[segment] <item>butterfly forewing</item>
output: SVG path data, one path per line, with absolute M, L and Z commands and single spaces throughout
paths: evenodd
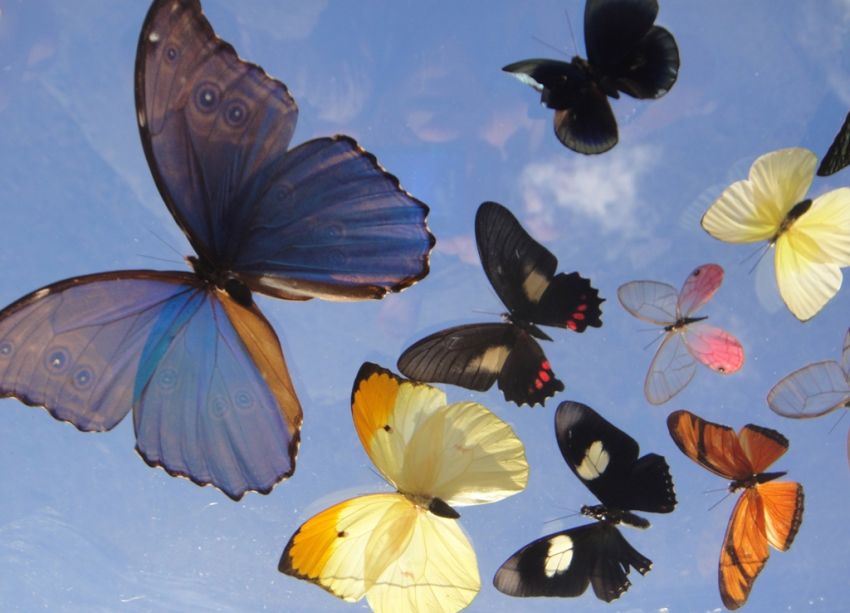
M 556 438 L 563 457 L 572 471 L 606 507 L 627 510 L 640 510 L 654 512 L 671 512 L 675 506 L 676 501 L 669 469 L 663 457 L 650 453 L 638 459 L 639 447 L 635 440 L 606 420 L 594 410 L 584 404 L 568 401 L 560 404 L 555 415 Z
M 652 281 L 634 281 L 621 285 L 618 289 L 618 299 L 623 307 L 634 316 L 650 323 L 664 326 L 672 324 L 678 319 L 677 306 L 679 298 L 679 293 L 673 286 L 663 283 Z
M 273 172 L 272 165 L 285 154 L 297 121 L 297 107 L 284 84 L 270 77 L 258 66 L 240 60 L 231 46 L 218 38 L 204 16 L 198 0 L 158 0 L 151 5 L 140 35 L 136 64 L 136 102 L 141 138 L 149 164 L 163 198 L 195 249 L 203 259 L 216 262 L 231 255 L 233 237 L 242 235 L 246 218 L 240 211 L 246 204 L 245 187 L 251 185 L 260 190 L 260 178 Z
M 667 423 L 670 434 L 676 444 L 685 455 L 712 472 L 728 479 L 742 479 L 751 476 L 754 472 L 749 458 L 742 447 L 734 430 L 726 426 L 706 421 L 695 415 L 686 411 L 675 411 L 668 416 Z
M 777 431 L 748 423 L 741 429 L 738 435 L 741 447 L 749 461 L 753 474 L 762 473 L 785 453 L 789 446 L 787 438 Z
M 722 283 L 724 272 L 721 266 L 714 264 L 706 264 L 696 268 L 686 279 L 679 294 L 677 302 L 677 312 L 680 317 L 689 317 L 697 311 L 711 299 Z
M 767 400 L 769 407 L 778 414 L 793 418 L 806 418 L 817 417 L 846 406 L 850 399 L 850 383 L 845 372 L 836 361 L 824 361 L 811 364 L 788 375 L 778 382 L 768 393 Z

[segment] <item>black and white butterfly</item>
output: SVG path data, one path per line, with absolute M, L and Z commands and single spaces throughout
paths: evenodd
M 420 381 L 448 383 L 479 391 L 487 390 L 497 381 L 507 400 L 519 404 L 544 404 L 546 399 L 565 387 L 556 376 L 536 339 L 552 340 L 538 325 L 563 327 L 581 333 L 589 326 L 602 326 L 600 305 L 603 301 L 587 279 L 575 272 L 556 274 L 557 260 L 553 254 L 529 236 L 509 210 L 496 202 L 484 202 L 478 209 L 475 224 L 477 246 L 485 273 L 508 310 L 502 323 L 467 324 L 440 331 L 417 342 L 405 350 L 398 360 L 398 368 L 407 377 Z
M 563 145 L 579 153 L 596 154 L 608 151 L 618 142 L 617 124 L 607 97 L 619 98 L 619 91 L 639 99 L 659 98 L 669 91 L 677 79 L 679 64 L 678 46 L 670 32 L 654 23 L 658 10 L 657 0 L 586 0 L 584 26 L 587 59 L 576 56 L 569 62 L 547 59 L 529 59 L 510 64 L 502 68 L 541 93 L 541 103 L 555 111 L 554 126 L 556 134 Z
M 558 407 L 555 417 L 556 438 L 563 456 L 572 471 L 603 504 L 582 507 L 581 513 L 598 521 L 541 537 L 517 551 L 499 568 L 494 578 L 494 587 L 509 595 L 522 597 L 543 596 L 580 596 L 591 584 L 597 597 L 608 602 L 617 598 L 629 588 L 628 571 L 633 568 L 643 575 L 651 569 L 651 561 L 631 546 L 616 527 L 622 523 L 638 528 L 649 528 L 649 521 L 631 511 L 669 513 L 674 509 L 676 501 L 672 480 L 665 457 L 653 453 L 638 457 L 639 447 L 636 441 L 584 404 L 568 401 Z
M 822 160 L 817 170 L 817 175 L 823 177 L 831 175 L 850 165 L 850 113 L 848 113 L 839 131 L 836 135 L 826 154 Z

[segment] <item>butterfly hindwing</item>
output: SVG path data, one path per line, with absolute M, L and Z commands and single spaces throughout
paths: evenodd
M 367 495 L 342 502 L 312 517 L 298 529 L 284 549 L 278 567 L 281 572 L 312 582 L 342 599 L 355 602 L 366 596 L 373 611 L 389 613 L 411 607 L 425 611 L 457 611 L 467 606 L 478 593 L 480 584 L 474 550 L 456 521 L 421 511 L 403 495 L 396 493 Z
M 580 596 L 590 584 L 598 598 L 610 602 L 627 590 L 630 584 L 627 574 L 631 567 L 644 575 L 651 569 L 651 561 L 642 555 L 629 544 L 615 526 L 604 522 L 597 522 L 548 535 L 536 540 L 517 551 L 498 569 L 493 581 L 496 588 L 508 595 L 522 597 L 546 596 L 569 597 Z
M 633 438 L 617 428 L 588 406 L 577 402 L 566 401 L 560 404 L 555 415 L 555 431 L 559 447 L 564 458 L 571 470 L 606 507 L 664 513 L 672 511 L 676 503 L 672 480 L 667 463 L 662 456 L 650 453 L 638 459 L 639 446 Z

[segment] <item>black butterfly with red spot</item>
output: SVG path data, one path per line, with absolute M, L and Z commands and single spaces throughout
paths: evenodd
M 484 202 L 478 209 L 475 224 L 477 246 L 485 273 L 508 310 L 502 323 L 467 324 L 440 331 L 419 341 L 404 351 L 398 361 L 398 368 L 407 377 L 420 381 L 448 383 L 479 391 L 488 390 L 496 380 L 506 399 L 520 405 L 544 404 L 545 400 L 564 388 L 563 383 L 556 378 L 546 357 L 536 339 L 552 340 L 538 325 L 563 327 L 582 333 L 589 326 L 598 328 L 602 325 L 600 304 L 604 301 L 589 281 L 575 272 L 556 274 L 557 260 L 553 254 L 529 236 L 509 210 L 496 202 Z

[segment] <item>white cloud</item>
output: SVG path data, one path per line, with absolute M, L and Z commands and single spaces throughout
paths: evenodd
M 562 155 L 547 161 L 528 164 L 521 173 L 520 182 L 526 211 L 537 220 L 532 224 L 544 240 L 547 234 L 552 236 L 551 205 L 567 209 L 572 213 L 596 223 L 607 233 L 616 232 L 631 236 L 638 232 L 639 212 L 643 205 L 639 195 L 639 185 L 641 178 L 652 169 L 659 157 L 656 148 L 649 146 L 619 147 L 601 156 Z

